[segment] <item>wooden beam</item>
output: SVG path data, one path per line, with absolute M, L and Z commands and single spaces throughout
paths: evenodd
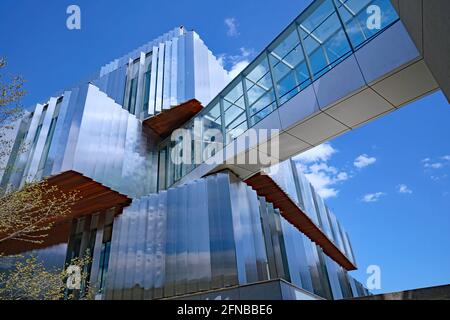
M 150 128 L 157 134 L 161 137 L 166 137 L 197 114 L 199 112 L 204 108 L 199 101 L 195 99 L 192 99 L 188 101 L 179 105 L 173 107 L 167 110 L 163 110 L 161 113 L 154 115 L 143 121 L 144 125 Z
M 0 253 L 10 255 L 47 247 L 66 242 L 68 241 L 70 234 L 70 225 L 74 219 L 115 207 L 117 215 L 121 212 L 123 208 L 131 203 L 131 199 L 126 196 L 103 185 L 102 184 L 75 171 L 67 171 L 45 179 L 49 186 L 56 186 L 59 191 L 66 193 L 77 191 L 80 197 L 78 201 L 73 205 L 69 214 L 65 216 L 56 218 L 45 223 L 54 223 L 52 229 L 46 232 L 47 236 L 42 243 L 37 244 L 16 240 L 10 240 L 0 243 Z M 36 236 L 40 234 L 32 234 Z

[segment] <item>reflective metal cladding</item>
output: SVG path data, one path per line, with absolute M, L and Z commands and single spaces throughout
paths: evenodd
M 332 299 L 346 298 L 361 295 L 349 283 L 357 283 L 345 270 L 324 254 L 320 247 L 312 242 L 284 219 L 274 207 L 256 194 L 251 188 L 231 174 L 221 173 L 181 186 L 137 199 L 114 222 L 114 231 L 112 239 L 106 290 L 106 299 L 145 299 L 166 298 L 204 291 L 280 278 L 321 297 Z

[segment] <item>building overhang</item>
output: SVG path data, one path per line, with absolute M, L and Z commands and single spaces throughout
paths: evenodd
M 167 110 L 163 110 L 162 112 L 152 116 L 143 121 L 143 124 L 153 130 L 157 134 L 161 137 L 166 137 L 193 117 L 204 108 L 199 101 L 195 99 L 192 99 L 173 107 Z
M 34 236 L 46 235 L 41 242 L 37 243 L 19 240 L 7 240 L 0 244 L 0 252 L 6 255 L 17 254 L 43 248 L 45 248 L 67 242 L 69 238 L 71 222 L 75 219 L 111 208 L 116 208 L 115 215 L 120 214 L 123 208 L 131 203 L 131 199 L 127 196 L 122 194 L 107 187 L 94 180 L 83 175 L 75 171 L 70 170 L 50 177 L 45 180 L 49 187 L 56 186 L 59 192 L 66 194 L 77 192 L 77 200 L 72 207 L 68 215 L 55 217 L 55 218 L 42 222 L 52 224 L 52 228 L 46 232 L 31 234 Z

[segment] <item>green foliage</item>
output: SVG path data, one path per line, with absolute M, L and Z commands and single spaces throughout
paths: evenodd
M 2 166 L 0 169 L 6 169 L 4 162 L 8 155 L 12 147 L 14 140 L 9 137 L 9 133 L 14 127 L 14 123 L 23 116 L 24 112 L 20 104 L 20 100 L 26 93 L 23 88 L 24 82 L 22 77 L 14 75 L 4 75 L 3 72 L 7 65 L 6 59 L 4 57 L 0 57 L 0 163 Z
M 72 259 L 70 263 L 62 270 L 54 269 L 49 270 L 34 256 L 26 258 L 22 256 L 16 256 L 16 261 L 14 265 L 8 272 L 0 273 L 0 300 L 68 300 L 79 299 L 88 300 L 93 299 L 94 296 L 88 282 L 88 275 L 87 268 L 91 261 L 90 257 L 87 253 L 85 257 Z M 76 265 L 82 270 L 81 277 L 81 281 L 83 284 L 83 292 L 68 290 L 66 284 L 68 275 L 66 271 L 69 265 Z
M 51 185 L 44 181 L 28 183 L 19 190 L 0 190 L 0 243 L 10 244 L 6 241 L 23 241 L 33 243 L 42 243 L 47 235 L 47 231 L 52 228 L 56 219 L 65 217 L 70 215 L 72 206 L 79 198 L 77 192 L 66 193 Z M 67 266 L 61 270 L 56 269 L 48 270 L 43 263 L 34 256 L 28 256 L 2 257 L 0 251 L 0 263 L 14 259 L 14 265 L 0 273 L 0 300 L 55 300 L 80 298 L 85 299 L 93 297 L 87 281 L 90 260 L 89 256 L 73 259 L 69 264 L 79 266 L 83 271 L 81 275 L 84 290 L 81 298 L 80 292 L 67 290 L 66 282 L 67 278 L 66 270 Z M 20 100 L 25 94 L 23 87 L 24 82 L 23 77 L 3 74 L 7 64 L 5 58 L 0 57 L 0 173 L 13 169 L 6 165 L 15 141 L 14 137 L 11 133 L 24 114 L 20 105 Z M 20 146 L 19 152 L 25 152 L 28 146 Z
M 51 229 L 55 220 L 59 217 L 64 217 L 70 215 L 72 206 L 79 198 L 78 192 L 73 192 L 67 193 L 60 191 L 58 187 L 54 185 L 50 185 L 45 181 L 26 184 L 22 189 L 9 192 L 0 197 L 0 243 L 9 240 L 14 240 L 35 243 L 40 243 L 47 236 L 46 232 Z

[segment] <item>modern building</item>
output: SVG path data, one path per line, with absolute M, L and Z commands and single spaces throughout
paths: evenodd
M 411 101 L 445 86 L 430 70 L 423 52 L 418 49 L 389 0 L 314 0 L 237 78 L 231 79 L 197 34 L 181 27 L 102 67 L 96 76 L 39 104 L 17 124 L 7 164 L 9 169 L 1 173 L 1 187 L 20 188 L 27 182 L 43 179 L 65 191 L 79 190 L 82 197 L 73 208 L 71 216 L 59 219 L 43 244 L 18 243 L 11 240 L 0 247 L 1 253 L 34 253 L 48 266 L 61 266 L 87 251 L 92 255 L 89 277 L 99 299 L 204 299 L 208 298 L 333 299 L 351 298 L 369 294 L 362 284 L 351 277 L 348 271 L 356 269 L 356 260 L 348 234 L 302 173 L 293 156 L 407 104 Z M 269 135 L 243 140 L 250 130 L 271 130 Z M 249 158 L 253 151 L 258 155 L 256 162 L 235 162 L 238 157 Z M 3 258 L 2 268 L 7 269 L 13 259 Z M 187 135 L 176 135 L 177 129 L 186 129 Z M 23 141 L 28 147 L 25 152 L 18 152 Z M 269 158 L 269 167 L 261 158 Z

